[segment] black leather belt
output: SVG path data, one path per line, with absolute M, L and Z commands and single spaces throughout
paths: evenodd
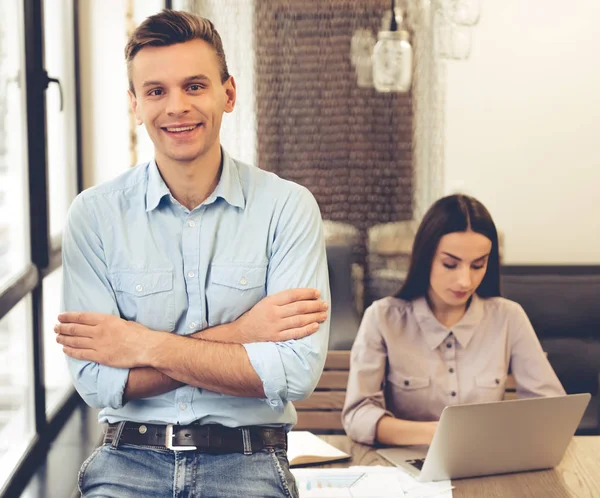
M 104 444 L 110 444 L 115 447 L 122 443 L 148 447 L 178 451 L 195 451 L 214 454 L 241 453 L 249 454 L 260 451 L 266 448 L 280 448 L 287 449 L 287 438 L 285 429 L 281 427 L 271 427 L 253 426 L 232 428 L 216 424 L 167 425 L 145 424 L 130 422 L 121 422 L 108 425 L 104 440 Z

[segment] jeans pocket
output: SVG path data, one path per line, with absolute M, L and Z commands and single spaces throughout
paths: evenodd
M 269 453 L 271 457 L 276 471 L 280 479 L 282 487 L 286 497 L 291 498 L 299 498 L 299 495 L 295 478 L 291 472 L 289 467 L 289 463 L 286 450 L 278 448 L 279 449 L 269 448 Z
M 83 463 L 79 471 L 78 476 L 78 487 L 79 491 L 83 496 L 83 482 L 85 475 L 86 471 L 92 462 L 98 455 L 107 445 L 102 445 L 94 450 L 91 454 Z

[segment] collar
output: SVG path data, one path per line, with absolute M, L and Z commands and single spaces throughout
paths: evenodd
M 231 205 L 243 209 L 245 208 L 245 199 L 238 170 L 234 161 L 225 150 L 221 147 L 222 157 L 222 167 L 221 176 L 216 187 L 203 204 L 210 204 L 214 202 L 219 198 L 223 199 Z M 155 209 L 165 195 L 170 195 L 170 191 L 163 179 L 161 175 L 155 160 L 152 160 L 148 166 L 148 179 L 146 191 L 146 212 L 151 211 Z
M 161 200 L 165 195 L 169 195 L 170 192 L 159 171 L 155 160 L 152 160 L 148 165 L 148 171 L 147 176 L 148 178 L 146 190 L 146 211 L 148 212 L 153 210 L 157 207 Z
M 466 348 L 482 318 L 483 314 L 483 302 L 475 293 L 471 299 L 470 305 L 461 320 L 450 329 L 440 323 L 433 313 L 425 297 L 423 296 L 412 301 L 413 311 L 427 345 L 431 350 L 435 350 L 448 336 L 451 331 L 462 347 Z
M 216 187 L 203 204 L 209 204 L 214 202 L 219 198 L 221 198 L 231 205 L 243 209 L 245 208 L 245 199 L 238 169 L 234 161 L 225 150 L 221 147 L 222 157 L 222 169 L 220 179 Z

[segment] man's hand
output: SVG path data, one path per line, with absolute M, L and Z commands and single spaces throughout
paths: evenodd
M 153 334 L 157 333 L 133 321 L 127 321 L 112 315 L 89 312 L 70 312 L 61 314 L 57 317 L 60 323 L 55 326 L 54 330 L 57 334 L 56 341 L 63 346 L 63 352 L 70 357 L 81 360 L 91 361 L 105 365 L 120 368 L 133 368 L 145 365 L 143 345 L 148 343 Z
M 319 324 L 326 320 L 328 305 L 323 301 L 319 300 L 320 294 L 318 290 L 307 288 L 297 288 L 283 291 L 264 298 L 235 322 L 242 343 L 259 342 L 277 342 L 303 338 L 316 332 L 319 328 Z
M 56 341 L 63 346 L 63 352 L 73 358 L 119 368 L 131 368 L 147 366 L 147 353 L 154 339 L 159 339 L 160 332 L 153 331 L 135 322 L 124 320 L 113 315 L 90 312 L 69 312 L 58 315 L 59 322 L 54 329 L 57 334 Z M 307 288 L 286 290 L 265 298 L 233 323 L 215 327 L 194 334 L 190 337 L 219 342 L 245 343 L 256 342 L 280 342 L 292 339 L 300 339 L 316 332 L 319 328 L 319 324 L 326 320 L 328 305 L 319 299 L 320 295 L 319 290 Z

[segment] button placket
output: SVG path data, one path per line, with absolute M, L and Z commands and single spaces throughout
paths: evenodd
M 176 395 L 174 401 L 174 408 L 177 413 L 176 417 L 177 416 L 179 423 L 183 423 L 181 421 L 190 417 L 190 412 L 193 413 L 193 405 L 192 400 L 193 396 L 192 392 L 196 389 L 189 386 L 182 386 L 176 390 Z M 200 392 L 203 390 L 199 390 Z
M 200 284 L 200 257 L 201 251 L 199 235 L 202 224 L 203 210 L 195 210 L 184 219 L 182 238 L 183 268 L 183 277 L 186 288 L 188 299 L 186 318 L 187 326 L 180 333 L 184 335 L 194 332 L 202 328 L 204 308 L 202 304 Z
M 443 342 L 441 346 L 446 365 L 447 391 L 448 395 L 447 400 L 448 404 L 458 404 L 459 400 L 458 391 L 458 377 L 456 374 L 456 357 L 457 353 L 456 348 L 456 341 L 454 336 L 451 332 L 448 337 Z
M 453 335 L 451 335 L 444 340 L 440 346 L 443 356 L 446 361 L 450 361 L 450 360 L 454 361 L 456 356 L 456 342 Z

